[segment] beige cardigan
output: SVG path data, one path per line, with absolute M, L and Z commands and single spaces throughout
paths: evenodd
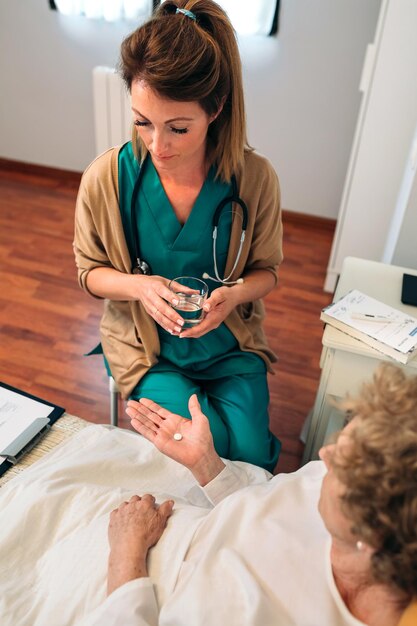
M 74 249 L 80 286 L 87 291 L 87 278 L 89 271 L 97 267 L 112 267 L 123 273 L 131 273 L 131 260 L 124 234 L 119 207 L 118 184 L 118 158 L 119 148 L 112 148 L 95 159 L 86 170 L 82 178 L 76 205 Z M 237 178 L 239 193 L 247 205 L 249 216 L 245 242 L 239 262 L 231 279 L 235 280 L 246 272 L 253 269 L 265 269 L 273 273 L 277 281 L 277 267 L 282 261 L 282 230 L 279 182 L 269 160 L 253 152 L 248 152 L 245 157 L 245 165 L 241 174 Z M 114 301 L 106 300 L 100 328 L 102 346 L 113 375 L 123 396 L 127 398 L 143 375 L 157 362 L 160 350 L 159 340 L 155 322 L 147 313 L 139 301 Z M 269 370 L 276 357 L 267 345 L 262 326 L 264 311 L 262 300 L 240 305 L 226 318 L 225 323 L 238 341 L 241 350 L 256 353 L 265 361 Z M 241 218 L 233 219 L 225 275 L 230 272 L 238 250 L 241 232 Z

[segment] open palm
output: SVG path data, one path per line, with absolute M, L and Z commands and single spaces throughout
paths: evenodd
M 128 402 L 126 411 L 130 418 L 133 428 L 156 446 L 164 454 L 188 468 L 192 469 L 203 456 L 214 451 L 213 439 L 210 430 L 208 419 L 202 412 L 196 394 L 189 399 L 189 408 L 192 418 L 191 420 L 171 412 L 149 399 L 141 398 L 139 402 L 132 400 Z M 173 439 L 176 432 L 183 437 L 179 440 Z

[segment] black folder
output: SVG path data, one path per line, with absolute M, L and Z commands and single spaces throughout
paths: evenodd
M 36 444 L 50 428 L 64 413 L 65 409 L 61 407 L 43 399 L 16 388 L 0 381 L 0 387 L 1 387 L 19 396 L 23 396 L 32 400 L 51 407 L 51 410 L 45 418 L 35 418 L 32 424 L 19 435 L 21 438 L 20 442 L 10 448 L 7 455 L 4 454 L 0 455 L 8 457 L 4 461 L 0 462 L 0 476 L 4 474 L 7 470 L 20 460 L 27 452 L 33 448 Z M 0 418 L 1 416 L 1 407 L 0 405 Z

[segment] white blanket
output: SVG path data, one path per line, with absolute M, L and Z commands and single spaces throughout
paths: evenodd
M 153 493 L 159 502 L 175 497 L 175 513 L 167 524 L 179 532 L 165 534 L 152 551 L 149 566 L 150 575 L 155 582 L 158 602 L 162 604 L 173 588 L 191 538 L 211 504 L 187 470 L 159 453 L 150 443 L 134 433 L 105 426 L 92 425 L 82 430 L 13 480 L 0 490 L 0 555 L 0 619 L 2 626 L 62 626 L 81 623 L 83 616 L 105 600 L 108 550 L 107 532 L 109 512 L 134 494 Z M 265 471 L 241 462 L 251 484 L 267 481 Z M 170 568 L 160 566 L 169 562 Z

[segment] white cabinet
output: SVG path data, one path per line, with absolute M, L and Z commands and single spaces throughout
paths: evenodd
M 317 452 L 322 445 L 327 434 L 341 427 L 341 414 L 334 407 L 334 401 L 345 397 L 346 393 L 355 394 L 364 381 L 370 379 L 374 370 L 383 361 L 395 362 L 380 352 L 334 328 L 326 324 L 323 336 L 323 347 L 321 359 L 322 372 L 314 406 L 310 418 L 303 459 L 304 463 L 317 457 Z M 417 307 L 401 304 L 402 273 L 417 274 L 417 270 L 357 258 L 347 257 L 344 262 L 334 299 L 342 297 L 350 290 L 355 288 L 387 304 L 405 312 L 417 318 Z M 408 373 L 417 375 L 417 356 L 406 365 L 397 364 Z

